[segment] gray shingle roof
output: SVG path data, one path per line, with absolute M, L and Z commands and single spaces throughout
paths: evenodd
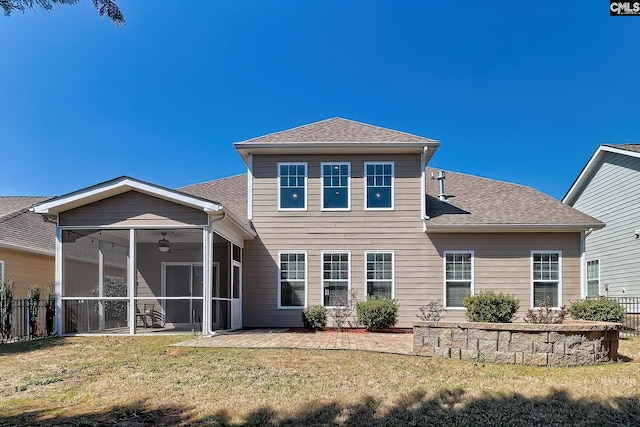
M 237 144 L 249 143 L 253 144 L 258 143 L 279 143 L 296 142 L 300 143 L 343 142 L 418 142 L 433 143 L 438 141 L 427 138 L 403 132 L 341 118 L 336 117 L 309 124 L 243 141 Z
M 55 224 L 43 221 L 42 216 L 28 210 L 32 204 L 48 199 L 44 197 L 14 196 L 0 196 L 0 244 L 21 247 L 28 250 L 45 251 L 53 255 L 55 251 Z
M 427 214 L 430 218 L 427 222 L 427 229 L 431 225 L 444 226 L 501 225 L 567 226 L 588 224 L 598 228 L 604 224 L 596 219 L 564 204 L 557 200 L 530 187 L 490 179 L 453 172 L 446 172 L 445 187 L 446 201 L 438 200 L 439 186 L 438 181 L 430 179 L 432 173 L 437 174 L 437 170 L 429 168 L 427 175 Z
M 640 152 L 640 144 L 605 144 L 608 146 L 624 150 L 635 152 Z
M 183 187 L 177 190 L 191 195 L 218 202 L 231 211 L 235 215 L 242 220 L 247 221 L 247 174 L 243 173 L 238 175 Z

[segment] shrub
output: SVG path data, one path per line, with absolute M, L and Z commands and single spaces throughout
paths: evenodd
M 325 328 L 327 323 L 327 311 L 325 307 L 320 305 L 310 305 L 312 306 L 305 307 L 302 312 L 302 318 L 305 329 L 306 328 L 314 330 L 320 330 Z
M 356 311 L 358 322 L 366 327 L 367 330 L 371 330 L 388 328 L 395 326 L 397 319 L 398 304 L 394 300 L 386 298 L 371 297 L 368 301 L 359 301 L 356 306 Z
M 593 321 L 622 322 L 625 313 L 623 307 L 615 301 L 604 298 L 599 298 L 597 299 L 585 299 L 572 302 L 569 308 L 569 312 L 573 318 L 577 319 Z
M 334 306 L 331 311 L 331 315 L 334 327 L 339 331 L 342 331 L 346 324 L 353 328 L 358 326 L 358 321 L 353 319 L 353 315 L 358 299 L 358 292 L 352 289 L 349 293 L 341 295 L 335 299 Z
M 7 340 L 11 337 L 12 327 L 11 321 L 13 309 L 13 287 L 14 289 L 13 281 L 10 279 L 0 283 L 0 342 Z
M 28 309 L 29 329 L 29 336 L 33 337 L 37 336 L 37 328 L 38 324 L 37 320 L 41 293 L 40 289 L 37 285 L 33 285 L 28 288 L 26 297 L 29 303 Z
M 492 291 L 482 291 L 476 295 L 467 295 L 462 302 L 467 309 L 466 315 L 469 321 L 476 322 L 509 323 L 512 322 L 519 307 L 519 301 L 512 296 L 501 292 L 498 294 Z
M 440 300 L 434 300 L 425 305 L 418 308 L 419 312 L 416 316 L 419 320 L 424 321 L 441 321 L 441 313 L 445 310 Z
M 551 299 L 547 297 L 544 301 L 543 307 L 536 309 L 529 308 L 524 320 L 528 323 L 539 324 L 560 324 L 564 322 L 567 313 L 564 306 L 556 310 L 552 309 Z
M 47 293 L 45 301 L 45 321 L 46 335 L 52 335 L 54 331 L 55 309 L 55 287 L 50 284 L 47 287 Z

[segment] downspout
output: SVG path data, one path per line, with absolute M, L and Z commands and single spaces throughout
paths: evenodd
M 593 232 L 593 228 L 591 228 L 586 231 L 581 231 L 580 244 L 580 292 L 581 298 L 586 298 L 587 294 L 586 268 L 586 238 Z
M 429 147 L 424 147 L 421 153 L 421 200 L 421 217 L 423 225 L 423 232 L 426 232 L 426 222 L 429 218 L 427 214 L 427 209 L 426 202 L 427 204 L 426 193 L 426 154 Z

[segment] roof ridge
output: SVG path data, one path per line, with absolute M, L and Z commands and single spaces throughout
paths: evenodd
M 356 124 L 360 125 L 364 125 L 379 129 L 386 131 L 391 131 L 413 137 L 416 137 L 431 141 L 436 142 L 437 140 L 430 138 L 395 129 L 372 124 L 360 121 L 338 117 L 334 117 L 333 119 L 339 119 Z
M 279 134 L 291 131 L 305 127 L 310 125 L 317 124 L 340 118 L 336 116 L 337 117 L 333 117 L 296 126 L 295 127 L 269 133 L 251 138 L 250 139 L 236 142 L 237 143 L 241 143 L 250 142 L 257 139 L 260 139 Z

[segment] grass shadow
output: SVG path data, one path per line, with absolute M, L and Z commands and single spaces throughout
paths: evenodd
M 44 338 L 39 338 L 31 340 L 17 341 L 0 344 L 0 355 L 6 355 L 26 353 L 50 348 L 62 346 L 66 344 L 65 339 L 60 337 L 46 337 Z
M 537 397 L 525 397 L 519 394 L 473 398 L 462 388 L 441 390 L 435 397 L 428 398 L 423 392 L 414 392 L 403 397 L 392 407 L 381 411 L 381 400 L 370 396 L 353 405 L 341 405 L 331 402 L 284 416 L 271 407 L 262 407 L 238 419 L 233 419 L 226 410 L 196 418 L 190 413 L 191 408 L 181 405 L 149 409 L 144 401 L 135 402 L 130 405 L 114 407 L 108 410 L 83 414 L 53 416 L 44 413 L 32 412 L 9 417 L 0 415 L 0 425 L 41 425 L 45 426 L 116 425 L 138 426 L 149 425 L 159 426 L 196 425 L 297 426 L 361 425 L 374 426 L 467 426 L 542 426 L 553 425 L 600 426 L 640 425 L 640 401 L 638 396 L 617 398 L 610 401 L 599 401 L 597 395 L 590 399 L 573 399 L 564 390 L 555 390 L 549 394 Z

